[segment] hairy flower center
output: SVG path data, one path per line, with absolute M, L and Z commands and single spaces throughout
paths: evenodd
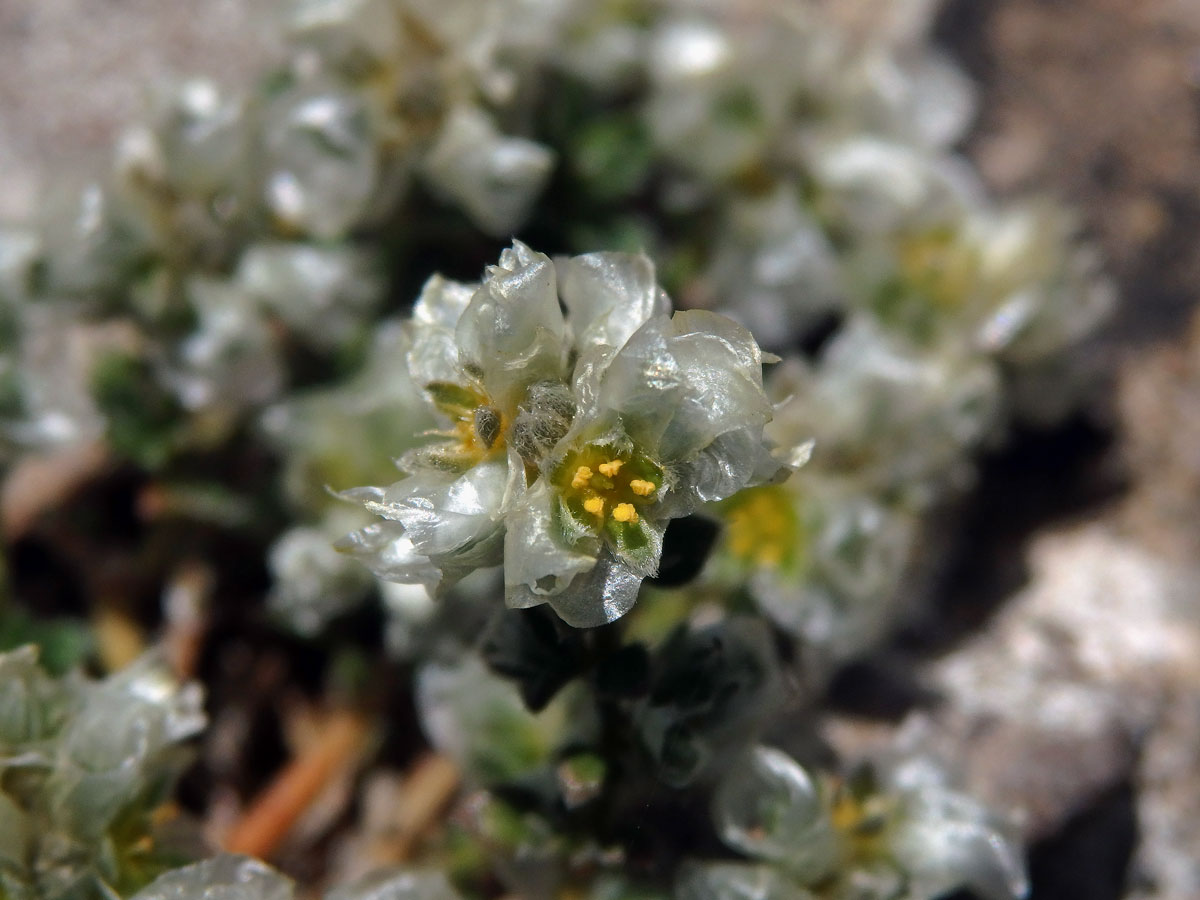
M 474 463 L 478 462 L 504 446 L 508 423 L 503 413 L 492 404 L 485 391 L 448 382 L 432 382 L 425 387 L 436 408 L 453 421 L 451 427 L 436 433 L 455 444 L 455 454 Z

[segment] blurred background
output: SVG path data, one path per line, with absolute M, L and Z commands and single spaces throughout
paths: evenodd
M 941 617 L 911 628 L 880 661 L 848 668 L 835 682 L 829 740 L 846 754 L 887 740 L 912 704 L 910 668 L 943 697 L 925 726 L 964 766 L 968 786 L 978 797 L 1028 808 L 1035 897 L 1192 900 L 1200 874 L 1200 532 L 1200 236 L 1200 1 L 1183 0 L 950 0 L 938 24 L 938 38 L 980 85 L 980 116 L 963 148 L 1000 197 L 1045 191 L 1075 207 L 1119 287 L 1119 310 L 1088 346 L 1104 385 L 1095 404 L 1052 432 L 1022 432 L 1004 449 L 989 456 L 938 586 Z M 119 133 L 144 110 L 150 85 L 170 77 L 200 73 L 230 87 L 247 83 L 273 53 L 270 0 L 0 0 L 0 221 L 27 221 L 66 172 L 104 172 Z M 847 18 L 869 21 L 881 0 L 829 0 Z M 1063 729 L 1057 703 L 1083 704 L 1093 714 Z M 40 566 L 27 547 L 13 568 L 28 587 Z M 1020 668 L 1042 673 L 1032 684 L 1004 677 Z

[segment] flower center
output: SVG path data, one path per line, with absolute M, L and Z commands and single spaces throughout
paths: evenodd
M 830 813 L 833 827 L 842 839 L 844 849 L 852 859 L 863 861 L 878 857 L 884 850 L 883 837 L 896 811 L 894 799 L 882 794 L 871 793 L 864 796 L 857 793 L 845 782 L 833 784 Z
M 730 553 L 741 562 L 750 566 L 776 568 L 794 561 L 799 549 L 799 520 L 788 494 L 778 486 L 763 486 L 742 491 L 726 503 L 726 545 Z
M 609 522 L 634 525 L 640 518 L 639 510 L 655 502 L 662 486 L 663 472 L 658 466 L 639 454 L 618 453 L 607 447 L 591 446 L 569 454 L 556 470 L 554 480 L 569 508 L 577 519 L 599 525 Z
M 902 276 L 907 283 L 925 295 L 937 310 L 945 312 L 956 310 L 964 306 L 974 286 L 978 283 L 980 262 L 976 253 L 961 244 L 952 229 L 940 228 L 901 238 L 898 244 L 899 265 Z
M 475 464 L 504 446 L 507 427 L 506 417 L 492 403 L 484 390 L 448 382 L 432 382 L 425 387 L 436 408 L 451 420 L 451 428 L 434 432 L 453 443 L 455 455 Z

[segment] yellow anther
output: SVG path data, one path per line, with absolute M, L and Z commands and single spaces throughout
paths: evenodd
M 638 479 L 632 479 L 629 483 L 629 487 L 633 493 L 639 496 L 647 497 L 653 494 L 656 490 L 656 486 L 650 481 Z
M 576 489 L 580 489 L 586 486 L 590 481 L 593 475 L 592 469 L 585 465 L 580 465 L 577 469 L 573 476 L 571 484 L 572 488 Z
M 583 506 L 586 511 L 597 516 L 602 516 L 605 504 L 604 498 L 596 496 L 584 499 Z M 617 514 L 614 510 L 614 516 Z
M 604 475 L 611 478 L 616 476 L 620 469 L 624 465 L 624 461 L 617 459 L 613 459 L 598 466 L 599 471 Z
M 626 523 L 634 523 L 638 521 L 638 516 L 636 511 L 632 504 L 628 503 L 619 503 L 613 509 L 611 514 L 613 519 L 619 522 Z

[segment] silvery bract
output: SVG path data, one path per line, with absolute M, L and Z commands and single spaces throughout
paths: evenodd
M 193 898 L 219 897 L 225 900 L 292 900 L 295 890 L 292 882 L 263 862 L 243 856 L 222 854 L 209 859 L 179 868 L 162 875 L 134 896 L 134 900 L 187 900 Z
M 641 580 L 656 573 L 666 524 L 706 501 L 715 501 L 785 471 L 762 440 L 772 410 L 762 386 L 762 355 L 748 331 L 724 317 L 701 311 L 669 314 L 670 306 L 646 257 L 624 254 L 592 254 L 554 262 L 517 242 L 477 287 L 431 278 L 414 308 L 408 361 L 411 378 L 422 386 L 446 427 L 435 434 L 440 440 L 405 454 L 398 462 L 407 477 L 387 488 L 363 488 L 345 493 L 383 518 L 343 542 L 382 578 L 438 586 L 482 566 L 503 564 L 509 606 L 530 606 L 548 601 L 571 625 L 591 626 L 614 620 L 633 606 Z
M 548 149 L 530 140 L 502 135 L 484 112 L 473 108 L 468 110 L 454 110 L 444 126 L 438 140 L 430 150 L 424 162 L 424 170 L 431 187 L 440 195 L 462 207 L 485 232 L 496 235 L 508 234 L 525 219 L 530 205 L 550 173 L 554 157 Z
M 767 865 L 741 862 L 694 862 L 684 865 L 677 878 L 673 897 L 677 900 L 816 900 L 816 896 L 777 870 Z
M 925 350 L 889 333 L 869 316 L 853 315 L 812 364 L 793 359 L 779 368 L 770 388 L 783 401 L 767 432 L 779 442 L 806 435 L 815 441 L 812 468 L 856 483 L 886 498 L 901 499 L 912 509 L 925 509 L 953 489 L 961 489 L 972 482 L 971 455 L 993 434 L 1003 417 L 1001 377 L 992 363 L 952 345 Z
M 527 709 L 515 685 L 490 673 L 476 655 L 471 655 L 455 664 L 432 662 L 420 667 L 416 683 L 416 698 L 423 730 L 435 747 L 455 761 L 471 784 L 490 785 L 523 779 L 550 763 L 567 738 L 587 735 L 590 716 L 572 692 L 559 695 L 548 707 L 535 714 Z
M 783 752 L 758 746 L 723 780 L 714 798 L 714 817 L 722 839 L 729 846 L 751 857 L 773 863 L 796 874 L 802 884 L 816 884 L 838 868 L 838 839 L 833 822 L 829 818 L 820 785 Z
M 134 895 L 132 900 L 293 900 L 297 892 L 293 881 L 262 862 L 245 856 L 221 854 L 210 859 L 168 872 Z M 442 874 L 423 870 L 390 869 L 381 871 L 353 883 L 330 890 L 324 896 L 325 900 L 460 900 L 460 896 Z
M 112 896 L 115 887 L 129 885 L 137 866 L 154 866 L 153 844 L 138 847 L 150 834 L 151 816 L 188 759 L 180 743 L 200 731 L 204 723 L 199 686 L 178 684 L 162 661 L 149 656 L 101 682 L 74 675 L 54 680 L 39 667 L 34 647 L 0 654 L 0 773 L 4 786 L 0 793 L 0 893 L 10 897 L 55 900 Z
M 732 767 L 714 797 L 714 816 L 723 840 L 734 849 L 768 865 L 798 886 L 821 890 L 821 896 L 913 900 L 929 900 L 961 887 L 990 900 L 1011 900 L 1025 896 L 1027 887 L 1021 855 L 1010 825 L 978 803 L 947 788 L 933 766 L 922 760 L 910 761 L 891 773 L 882 787 L 856 776 L 842 782 L 816 782 L 800 765 L 778 750 L 759 746 L 748 753 L 743 765 Z
M 393 457 L 418 441 L 417 435 L 434 424 L 410 378 L 406 358 L 410 342 L 402 323 L 390 319 L 377 325 L 364 367 L 352 378 L 338 385 L 299 393 L 267 409 L 261 418 L 262 432 L 284 458 L 282 486 L 299 522 L 276 539 L 267 557 L 274 577 L 269 604 L 295 628 L 306 634 L 314 634 L 335 616 L 351 608 L 368 594 L 374 579 L 358 563 L 333 549 L 333 543 L 344 534 L 367 523 L 370 515 L 337 502 L 329 491 L 384 477 L 394 472 Z

